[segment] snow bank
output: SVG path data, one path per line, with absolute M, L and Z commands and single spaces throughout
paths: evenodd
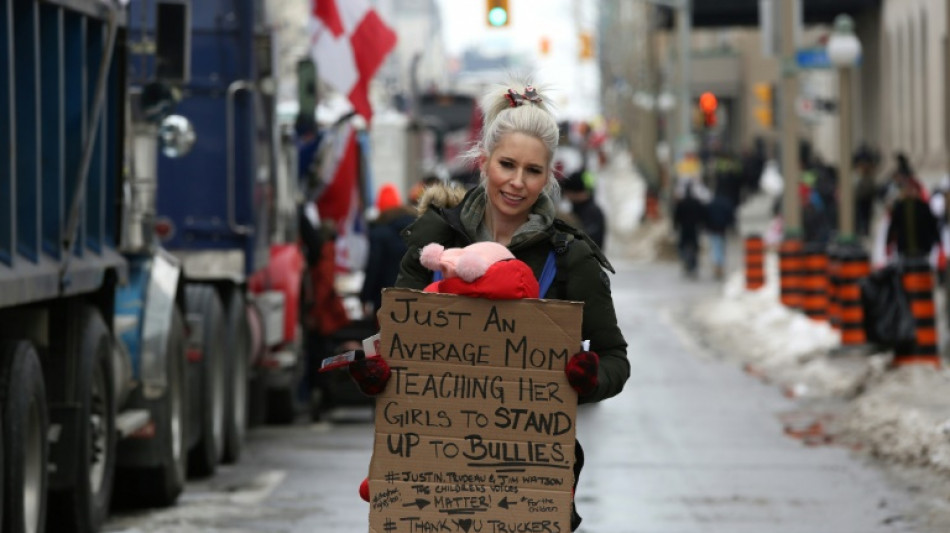
M 927 366 L 890 367 L 891 353 L 868 353 L 867 346 L 857 350 L 840 345 L 840 335 L 826 323 L 812 320 L 779 304 L 777 259 L 772 252 L 766 256 L 767 285 L 756 291 L 745 290 L 743 272 L 734 273 L 727 281 L 720 297 L 704 302 L 687 311 L 691 323 L 698 325 L 700 340 L 727 359 L 739 362 L 752 374 L 779 385 L 788 396 L 799 398 L 833 398 L 846 403 L 837 421 L 841 434 L 858 441 L 875 456 L 892 461 L 950 472 L 950 373 Z

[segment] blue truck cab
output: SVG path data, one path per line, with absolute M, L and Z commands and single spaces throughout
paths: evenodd
M 194 141 L 187 151 L 162 148 L 155 163 L 154 228 L 161 244 L 181 263 L 185 298 L 190 387 L 204 394 L 191 396 L 188 406 L 204 420 L 191 422 L 189 447 L 191 472 L 201 475 L 213 473 L 216 462 L 236 460 L 247 425 L 266 421 L 288 423 L 296 417 L 295 390 L 302 371 L 298 311 L 303 259 L 296 242 L 295 150 L 277 123 L 275 37 L 262 0 L 223 0 L 212 2 L 190 2 L 189 29 L 175 40 L 187 44 L 187 56 L 179 62 L 189 67 L 173 87 L 155 87 L 156 73 L 176 69 L 155 59 L 148 41 L 160 42 L 164 19 L 146 3 L 131 3 L 130 20 L 141 21 L 140 31 L 133 32 L 128 69 L 132 85 L 130 89 L 143 110 L 160 108 L 154 95 L 173 94 L 172 114 L 158 123 L 159 138 L 193 135 Z M 153 138 L 153 126 L 142 120 L 135 126 L 143 138 Z
M 293 191 L 279 179 L 292 164 L 275 127 L 267 50 L 272 50 L 258 2 L 191 2 L 184 0 L 0 0 L 0 481 L 0 531 L 13 533 L 51 531 L 95 533 L 106 519 L 111 503 L 139 506 L 170 505 L 176 501 L 189 475 L 211 475 L 219 463 L 239 459 L 255 380 L 276 400 L 296 370 L 296 296 L 293 227 L 280 213 L 292 212 Z M 266 277 L 249 291 L 249 278 Z
M 60 531 L 96 532 L 106 517 L 114 487 L 120 442 L 147 428 L 160 431 L 155 417 L 148 410 L 131 406 L 128 400 L 146 385 L 154 399 L 168 398 L 172 380 L 164 363 L 184 357 L 184 348 L 169 341 L 168 324 L 174 323 L 175 305 L 166 305 L 149 331 L 149 353 L 138 362 L 152 367 L 153 383 L 133 377 L 135 363 L 115 340 L 116 301 L 119 291 L 133 280 L 129 261 L 123 250 L 126 167 L 132 152 L 126 142 L 126 77 L 128 18 L 124 2 L 99 0 L 0 0 L 0 471 L 5 482 L 0 498 L 0 530 L 5 532 Z

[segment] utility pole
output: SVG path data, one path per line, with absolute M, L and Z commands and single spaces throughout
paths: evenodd
M 798 137 L 798 119 L 796 105 L 798 94 L 798 69 L 796 59 L 796 26 L 798 22 L 798 0 L 784 0 L 780 2 L 782 11 L 781 48 L 781 108 L 782 172 L 784 180 L 783 207 L 783 215 L 784 233 L 786 238 L 800 238 L 802 234 L 801 209 L 798 188 L 801 171 L 799 162 Z
M 678 108 L 679 117 L 679 141 L 678 154 L 681 158 L 691 143 L 690 111 L 692 107 L 690 83 L 691 77 L 691 35 L 692 17 L 690 0 L 680 0 L 676 5 L 676 22 L 678 37 L 680 77 L 680 104 Z

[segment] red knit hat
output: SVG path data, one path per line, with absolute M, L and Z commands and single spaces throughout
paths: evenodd
M 377 209 L 381 212 L 402 205 L 402 201 L 398 191 L 394 185 L 387 183 L 382 186 L 378 194 L 376 204 Z

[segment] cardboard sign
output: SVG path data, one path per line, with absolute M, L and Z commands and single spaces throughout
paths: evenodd
M 380 324 L 380 352 L 393 371 L 385 391 L 376 398 L 376 434 L 370 470 L 370 533 L 448 532 L 453 533 L 570 532 L 577 398 L 563 371 L 569 357 L 579 351 L 583 303 L 536 300 L 491 300 L 387 288 L 378 316 Z

